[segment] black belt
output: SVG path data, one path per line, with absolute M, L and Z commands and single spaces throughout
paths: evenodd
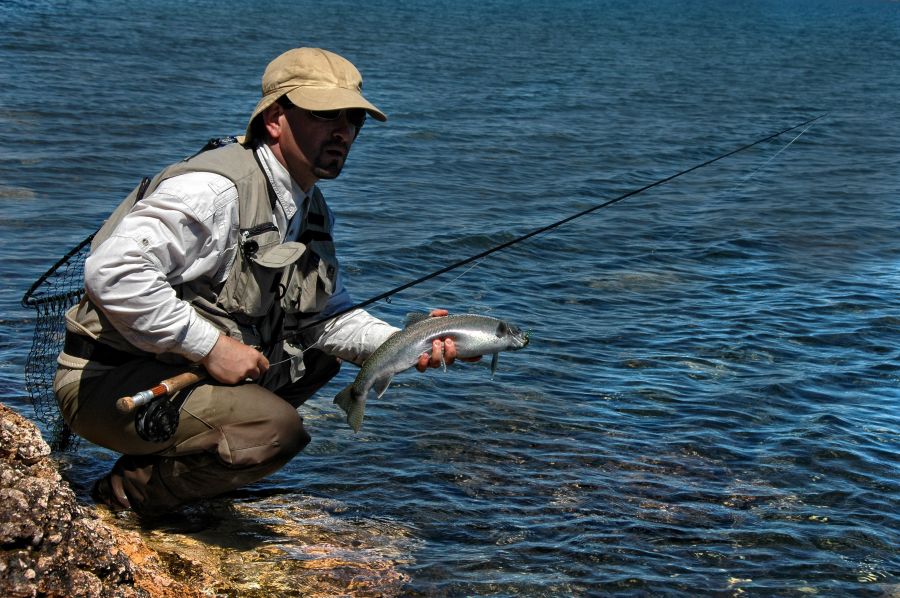
M 63 352 L 69 355 L 109 366 L 119 366 L 140 357 L 136 355 L 117 350 L 103 343 L 89 337 L 67 331 L 65 337 Z

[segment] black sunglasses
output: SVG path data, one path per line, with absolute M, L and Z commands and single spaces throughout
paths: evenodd
M 359 108 L 349 108 L 347 109 L 325 110 L 314 111 L 310 110 L 306 111 L 314 118 L 323 121 L 334 121 L 340 118 L 342 114 L 346 114 L 347 121 L 358 130 L 364 125 L 366 118 L 366 110 Z

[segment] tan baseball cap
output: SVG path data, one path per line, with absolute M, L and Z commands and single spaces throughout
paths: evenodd
M 269 63 L 262 77 L 262 96 L 250 118 L 247 129 L 247 138 L 251 138 L 251 126 L 254 119 L 279 98 L 286 95 L 294 105 L 307 110 L 332 110 L 346 108 L 363 108 L 374 118 L 382 122 L 387 120 L 386 115 L 362 96 L 362 77 L 354 65 L 343 57 L 323 49 L 313 48 L 297 48 L 285 52 Z

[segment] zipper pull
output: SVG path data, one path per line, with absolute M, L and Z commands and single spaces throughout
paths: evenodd
M 256 254 L 259 248 L 257 241 L 249 239 L 251 231 L 247 230 L 241 231 L 241 250 L 246 260 L 252 259 Z

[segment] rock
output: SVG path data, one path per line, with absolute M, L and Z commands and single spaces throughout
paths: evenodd
M 358 518 L 335 515 L 340 503 L 331 499 L 290 494 L 239 500 L 232 496 L 184 507 L 156 522 L 127 513 L 116 514 L 104 507 L 78 504 L 75 493 L 61 475 L 35 425 L 0 403 L 0 598 L 49 597 L 146 597 L 173 598 L 211 596 L 238 596 L 252 598 L 287 595 L 320 598 L 337 596 L 389 598 L 402 595 L 410 577 L 398 567 L 410 564 L 416 541 L 405 527 L 375 520 L 361 525 Z
M 0 403 L 0 595 L 12 598 L 38 596 L 191 597 L 205 593 L 172 578 L 159 556 L 144 544 L 139 534 L 118 529 L 100 520 L 93 509 L 77 503 L 74 492 L 58 473 L 56 464 L 50 457 L 50 450 L 35 425 Z

